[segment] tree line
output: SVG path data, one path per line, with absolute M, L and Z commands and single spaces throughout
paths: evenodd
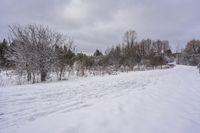
M 84 76 L 86 72 L 95 73 L 99 73 L 104 74 L 106 73 L 111 74 L 115 71 L 131 71 L 135 69 L 148 68 L 155 68 L 159 66 L 160 68 L 164 65 L 174 60 L 175 55 L 172 53 L 169 42 L 165 40 L 161 40 L 143 39 L 141 41 L 137 41 L 137 33 L 132 30 L 125 33 L 123 37 L 123 41 L 119 44 L 107 49 L 104 53 L 99 50 L 96 50 L 93 55 L 88 55 L 81 53 L 75 53 L 74 43 L 70 38 L 58 32 L 53 31 L 47 26 L 30 24 L 25 26 L 15 25 L 9 26 L 9 36 L 7 40 L 5 38 L 0 44 L 0 64 L 1 68 L 7 68 L 12 69 L 16 71 L 18 75 L 26 75 L 28 81 L 35 83 L 36 81 L 36 77 L 40 77 L 40 82 L 46 81 L 48 77 L 52 73 L 56 73 L 58 80 L 61 80 L 66 71 L 67 73 L 74 72 L 79 76 Z M 190 42 L 184 52 L 187 53 L 192 56 L 189 58 L 196 58 L 196 54 L 200 52 L 199 46 L 195 40 Z M 192 47 L 193 52 L 189 51 L 190 47 Z M 188 59 L 193 63 L 196 62 L 191 59 Z M 182 60 L 186 59 L 188 61 L 185 56 Z
M 179 63 L 181 64 L 188 65 L 196 66 L 200 66 L 200 40 L 194 39 L 192 39 L 192 40 L 188 42 L 185 48 L 185 49 L 182 50 L 179 54 L 179 61 L 180 59 Z

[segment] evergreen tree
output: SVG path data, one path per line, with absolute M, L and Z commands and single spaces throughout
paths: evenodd
M 6 54 L 8 47 L 8 43 L 5 38 L 4 40 L 3 38 L 3 42 L 1 43 L 0 44 L 0 66 L 4 67 L 8 65 L 8 62 L 6 58 Z
M 104 55 L 101 53 L 103 52 L 101 52 L 97 49 L 94 53 L 95 58 L 96 57 Z

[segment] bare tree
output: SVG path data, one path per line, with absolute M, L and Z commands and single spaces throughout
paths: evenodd
M 183 51 L 181 55 L 182 55 L 181 59 L 181 63 L 184 64 L 197 66 L 200 62 L 200 40 L 196 40 L 194 39 L 190 41 L 189 41 L 186 46 L 185 50 Z
M 50 71 L 55 60 L 54 51 L 56 45 L 58 46 L 63 44 L 63 35 L 59 33 L 51 31 L 48 26 L 38 25 L 28 25 L 23 27 L 18 25 L 14 25 L 9 27 L 10 29 L 10 35 L 9 37 L 12 44 L 10 47 L 8 54 L 9 60 L 13 61 L 18 69 L 17 68 L 18 72 L 22 72 L 26 71 L 27 73 L 27 79 L 30 81 L 33 76 L 33 83 L 34 81 L 36 72 L 37 73 L 39 73 L 41 78 L 41 82 L 46 81 L 47 75 Z
M 124 43 L 127 45 L 131 46 L 135 44 L 135 40 L 137 39 L 137 35 L 136 31 L 132 30 L 128 31 L 124 34 Z

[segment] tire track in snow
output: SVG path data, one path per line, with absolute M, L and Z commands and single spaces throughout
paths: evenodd
M 93 106 L 87 103 L 93 100 L 100 100 L 106 96 L 115 98 L 129 93 L 142 86 L 142 89 L 144 89 L 146 85 L 152 82 L 150 79 L 142 77 L 140 78 L 135 78 L 134 73 L 129 73 L 133 75 L 132 79 L 129 74 L 123 74 L 115 76 L 96 77 L 75 81 L 70 82 L 70 81 L 54 83 L 46 84 L 25 85 L 21 86 L 5 87 L 1 94 L 0 101 L 0 129 L 7 128 L 11 126 L 17 126 L 26 121 L 32 121 L 40 117 L 48 115 L 53 113 L 60 112 L 67 112 L 71 111 L 90 106 Z

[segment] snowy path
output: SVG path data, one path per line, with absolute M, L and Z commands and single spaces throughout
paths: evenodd
M 123 73 L 119 75 L 108 76 L 100 77 L 101 76 L 80 79 L 69 81 L 53 83 L 18 86 L 6 87 L 0 88 L 0 133 L 28 133 L 26 132 L 49 133 L 106 133 L 131 133 L 133 132 L 140 133 L 195 133 L 200 132 L 200 76 L 194 67 L 179 66 L 168 70 L 159 70 L 139 72 Z

